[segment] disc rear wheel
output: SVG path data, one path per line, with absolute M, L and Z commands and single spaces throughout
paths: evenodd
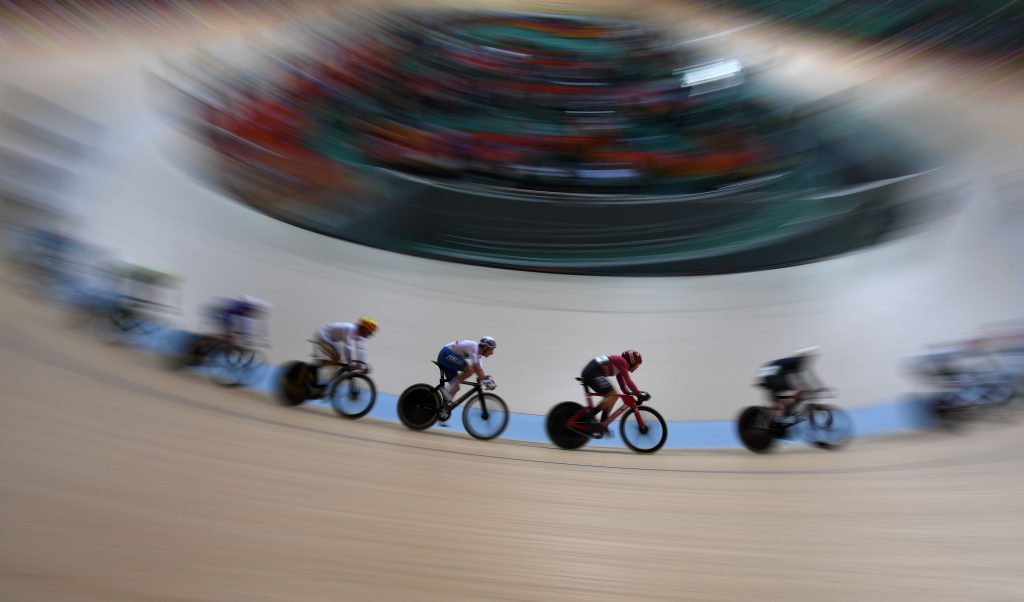
M 548 436 L 555 445 L 563 449 L 576 449 L 585 445 L 589 438 L 585 435 L 577 432 L 568 425 L 569 420 L 583 409 L 583 406 L 576 402 L 566 401 L 558 404 L 549 412 L 546 421 L 546 428 Z
M 418 384 L 410 387 L 403 392 L 398 401 L 397 412 L 401 422 L 407 427 L 414 430 L 424 430 L 432 426 L 437 420 L 437 394 L 433 388 L 425 384 Z
M 289 406 L 296 406 L 301 404 L 309 398 L 310 394 L 308 382 L 313 376 L 312 370 L 316 369 L 302 361 L 296 361 L 285 365 L 281 378 L 279 400 L 282 405 Z
M 756 453 L 763 453 L 771 449 L 775 443 L 775 436 L 767 424 L 768 418 L 763 407 L 752 406 L 743 410 L 737 422 L 738 436 L 745 447 L 749 450 Z

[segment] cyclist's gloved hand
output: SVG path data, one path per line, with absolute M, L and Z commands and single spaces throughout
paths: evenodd
M 496 384 L 492 377 L 488 376 L 481 380 L 481 384 L 488 390 L 492 390 L 496 388 Z
M 639 391 L 636 396 L 638 403 L 642 403 L 648 401 L 651 397 L 649 393 L 643 391 Z

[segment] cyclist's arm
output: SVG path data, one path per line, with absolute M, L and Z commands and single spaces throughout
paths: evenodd
M 323 341 L 328 343 L 333 344 L 332 331 L 332 324 L 328 324 L 321 327 L 318 332 L 318 337 Z
M 232 312 L 224 312 L 219 317 L 219 330 L 218 334 L 229 338 L 234 336 L 237 330 L 237 318 Z
M 350 343 L 350 353 L 354 360 L 354 361 L 366 364 L 366 339 L 359 336 L 355 336 Z
M 623 393 L 631 394 L 635 395 L 639 393 L 639 389 L 631 379 L 628 372 L 620 371 L 616 377 L 620 387 Z
M 248 339 L 252 342 L 259 340 L 268 341 L 268 334 L 267 319 L 264 317 L 250 317 L 246 319 L 247 324 L 246 335 Z
M 486 377 L 482 365 L 482 358 L 479 354 L 478 347 L 474 347 L 467 350 L 469 351 L 467 361 L 473 372 L 479 379 L 483 379 Z
M 799 373 L 799 380 L 803 390 L 807 391 L 825 388 L 822 382 L 813 371 L 809 369 L 805 369 Z

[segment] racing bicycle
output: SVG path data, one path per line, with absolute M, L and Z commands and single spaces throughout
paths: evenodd
M 619 397 L 624 403 L 610 413 L 607 419 L 599 423 L 588 421 L 585 416 L 594 407 L 591 397 L 603 397 L 603 394 L 593 392 L 580 377 L 575 378 L 583 387 L 586 405 L 570 401 L 557 403 L 548 414 L 546 422 L 547 434 L 555 445 L 564 449 L 574 449 L 584 446 L 590 439 L 602 439 L 608 432 L 608 427 L 621 416 L 620 431 L 624 443 L 632 450 L 639 453 L 654 453 L 661 449 L 667 440 L 668 431 L 666 421 L 655 409 L 644 405 L 633 396 L 619 393 Z
M 373 408 L 377 395 L 375 383 L 368 375 L 369 366 L 328 362 L 324 365 L 338 365 L 338 372 L 325 384 L 319 384 L 318 379 L 318 368 L 316 364 L 300 361 L 287 363 L 283 368 L 280 383 L 280 402 L 287 406 L 298 406 L 310 399 L 328 399 L 333 409 L 342 417 L 356 419 L 363 417 Z
M 444 375 L 444 371 L 437 361 L 433 361 L 440 371 L 439 383 L 435 386 L 423 383 L 412 385 L 402 393 L 398 400 L 397 411 L 400 421 L 407 427 L 414 430 L 425 430 L 439 421 L 446 422 L 451 416 L 454 409 L 465 403 L 462 413 L 462 423 L 468 433 L 476 439 L 487 440 L 497 437 L 504 431 L 508 424 L 509 414 L 506 403 L 496 394 L 483 391 L 483 384 L 477 381 L 463 381 L 469 390 L 457 399 L 447 403 L 440 389 L 448 382 Z
M 814 401 L 821 398 L 834 397 L 835 389 L 815 389 L 805 392 L 805 396 L 796 402 L 788 417 L 777 417 L 778 412 L 764 406 L 751 406 L 744 409 L 737 420 L 737 429 L 740 440 L 747 449 L 756 453 L 764 453 L 773 448 L 779 439 L 791 439 L 800 434 L 811 444 L 823 449 L 835 450 L 843 446 L 851 439 L 853 431 L 852 419 L 846 412 L 835 406 Z

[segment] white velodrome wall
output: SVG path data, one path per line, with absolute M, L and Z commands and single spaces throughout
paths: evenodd
M 197 307 L 211 296 L 246 292 L 271 300 L 276 307 L 271 321 L 274 363 L 308 355 L 306 340 L 319 324 L 371 314 L 383 325 L 369 350 L 380 390 L 396 394 L 411 383 L 436 378 L 431 361 L 442 343 L 457 337 L 495 336 L 500 346 L 488 367 L 514 411 L 542 414 L 556 401 L 579 396 L 574 377 L 591 356 L 636 347 L 647 358 L 636 378 L 669 420 L 725 419 L 761 396 L 749 386 L 758 365 L 796 347 L 817 344 L 824 350 L 819 373 L 842 392 L 841 402 L 854 407 L 890 400 L 914 388 L 900 371 L 900 360 L 925 343 L 968 335 L 981 323 L 1020 318 L 1024 298 L 1019 257 L 1021 239 L 1000 202 L 1002 176 L 1020 163 L 1002 151 L 1007 133 L 989 108 L 975 121 L 966 102 L 955 124 L 970 135 L 950 134 L 942 140 L 963 146 L 964 154 L 946 172 L 961 188 L 966 211 L 926 232 L 875 249 L 810 265 L 750 274 L 705 277 L 625 279 L 545 275 L 471 267 L 401 256 L 322 237 L 272 220 L 231 201 L 189 177 L 170 157 L 203 157 L 152 109 L 145 82 L 145 65 L 156 57 L 120 52 L 42 58 L 11 57 L 0 66 L 1 78 L 101 121 L 108 130 L 100 154 L 76 194 L 80 234 L 117 253 L 186 275 L 183 326 L 198 326 Z M 895 89 L 867 96 L 876 108 L 910 112 L 907 102 L 922 103 L 912 90 Z M 943 135 L 952 122 L 915 109 L 919 133 Z M 777 74 L 806 86 L 798 61 Z M 983 121 L 997 133 L 981 135 L 969 125 Z M 843 86 L 835 80 L 808 92 Z M 1020 122 L 1011 112 L 1002 118 Z

